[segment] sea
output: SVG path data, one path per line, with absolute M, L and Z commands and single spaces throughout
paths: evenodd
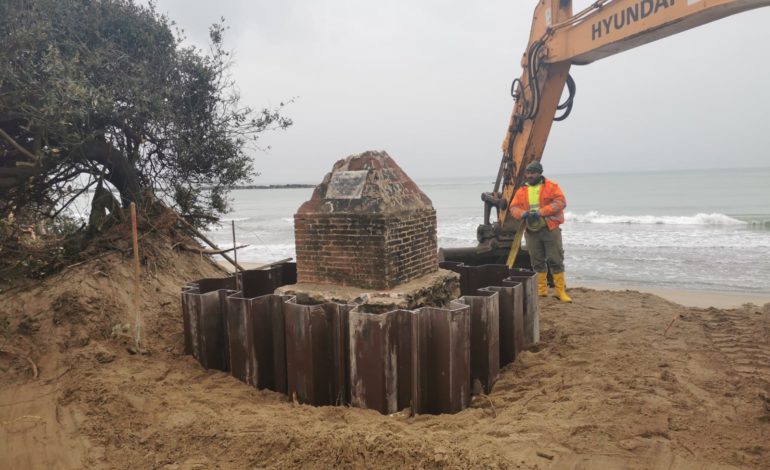
M 562 227 L 568 285 L 604 285 L 612 287 L 670 288 L 702 291 L 770 294 L 770 168 L 740 169 L 546 175 L 561 185 L 567 199 L 566 222 Z M 293 215 L 301 204 L 312 196 L 312 188 L 288 189 L 239 189 L 232 192 L 233 211 L 225 216 L 219 225 L 209 227 L 209 237 L 223 248 L 233 247 L 232 224 L 234 220 L 237 245 L 249 245 L 237 251 L 238 261 L 262 263 L 295 257 Z M 476 229 L 483 219 L 483 205 L 479 194 L 493 189 L 493 178 L 459 177 L 455 178 L 414 180 L 432 201 L 437 213 L 439 247 L 476 246 Z

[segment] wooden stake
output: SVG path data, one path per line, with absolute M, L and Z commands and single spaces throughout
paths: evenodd
M 526 221 L 522 220 L 515 234 L 514 239 L 512 242 L 511 247 L 508 258 L 506 263 L 509 269 L 513 267 L 519 250 L 521 245 L 521 241 L 526 227 Z
M 240 287 L 238 277 L 239 270 L 239 266 L 237 260 L 237 248 L 236 241 L 235 226 L 235 222 L 233 219 L 231 222 L 232 232 L 234 261 L 235 271 L 236 286 L 236 290 L 240 291 Z
M 141 351 L 140 345 L 141 341 L 141 313 L 140 302 L 141 298 L 140 281 L 140 276 L 141 272 L 140 265 L 138 245 L 138 230 L 136 210 L 136 206 L 134 202 L 130 202 L 130 210 L 132 229 L 132 234 L 134 261 L 134 302 L 133 304 L 135 312 L 135 344 L 137 351 Z

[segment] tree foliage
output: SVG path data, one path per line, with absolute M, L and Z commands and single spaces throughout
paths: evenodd
M 216 24 L 210 29 L 211 49 L 206 55 L 197 48 L 183 46 L 181 35 L 173 31 L 173 22 L 150 6 L 140 6 L 129 0 L 2 0 L 0 10 L 0 176 L 28 171 L 34 177 L 12 180 L 0 178 L 0 216 L 25 207 L 52 216 L 84 188 L 109 183 L 119 192 L 122 204 L 142 201 L 141 195 L 149 190 L 197 223 L 212 221 L 227 208 L 228 188 L 249 180 L 254 171 L 248 151 L 263 131 L 288 127 L 292 122 L 282 115 L 282 108 L 256 110 L 241 106 L 238 94 L 228 74 L 229 55 L 223 47 L 223 24 Z

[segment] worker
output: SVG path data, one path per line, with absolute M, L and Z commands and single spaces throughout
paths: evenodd
M 538 295 L 544 297 L 548 295 L 547 272 L 549 266 L 553 276 L 556 296 L 563 302 L 573 302 L 566 292 L 562 239 L 560 226 L 564 221 L 564 210 L 566 206 L 566 200 L 562 191 L 557 183 L 542 176 L 543 168 L 541 162 L 532 162 L 525 169 L 526 184 L 517 190 L 509 207 L 510 212 L 514 218 L 527 223 L 525 238 L 533 270 L 537 272 L 538 288 Z

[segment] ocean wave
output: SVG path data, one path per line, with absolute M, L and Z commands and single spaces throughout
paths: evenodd
M 250 245 L 244 248 L 238 250 L 238 261 L 262 263 L 271 262 L 287 258 L 296 258 L 295 248 L 293 244 L 265 244 L 263 245 Z M 222 244 L 221 248 L 232 248 L 232 243 L 228 246 Z
M 250 218 L 222 218 L 216 222 L 210 223 L 205 227 L 204 231 L 211 233 L 226 231 L 232 231 L 232 222 L 236 222 L 236 223 L 248 221 Z
M 575 223 L 598 224 L 630 224 L 653 225 L 693 225 L 726 226 L 747 225 L 747 222 L 736 219 L 724 214 L 716 213 L 700 213 L 690 216 L 668 216 L 646 215 L 612 215 L 602 214 L 597 211 L 591 211 L 585 214 L 577 214 L 569 212 L 564 213 L 566 220 Z

